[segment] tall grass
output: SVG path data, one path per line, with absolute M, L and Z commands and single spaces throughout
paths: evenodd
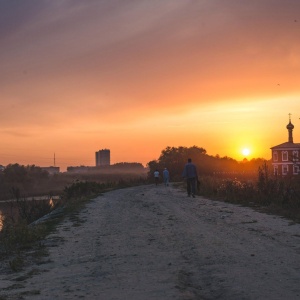
M 250 180 L 228 179 L 209 176 L 202 177 L 200 180 L 201 182 L 199 194 L 214 199 L 222 200 L 227 202 L 256 207 L 271 213 L 275 213 L 293 220 L 300 223 L 300 177 L 276 177 L 271 174 L 267 166 L 265 164 L 259 168 L 257 177 Z

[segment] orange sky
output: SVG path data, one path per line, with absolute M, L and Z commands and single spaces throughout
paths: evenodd
M 111 149 L 111 162 L 140 162 L 144 164 L 156 158 L 166 146 L 197 146 L 205 148 L 210 155 L 228 156 L 239 160 L 243 159 L 242 150 L 246 146 L 252 151 L 248 158 L 259 157 L 270 159 L 270 147 L 287 141 L 288 135 L 286 127 L 291 112 L 294 128 L 294 142 L 300 142 L 300 2 L 296 0 L 264 0 L 242 1 L 231 0 L 189 1 L 174 0 L 156 1 L 139 0 L 105 1 L 56 1 L 36 0 L 18 1 L 5 0 L 0 2 L 0 63 L 1 67 L 0 78 L 0 139 L 0 164 L 18 163 L 45 166 L 53 165 L 53 157 L 55 152 L 57 165 L 63 170 L 70 166 L 95 164 L 95 151 L 105 148 Z

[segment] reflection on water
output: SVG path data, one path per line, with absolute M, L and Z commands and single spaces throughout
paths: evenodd
M 2 212 L 0 209 L 0 232 L 2 229 L 3 225 L 3 221 L 4 217 Z
M 19 214 L 19 207 L 16 200 L 9 200 L 5 201 L 0 201 L 0 231 L 2 230 L 3 226 L 3 222 L 5 218 L 8 218 L 12 220 L 16 220 L 18 218 Z M 59 196 L 54 196 L 50 198 L 48 196 L 44 197 L 42 197 L 23 199 L 30 202 L 31 201 L 44 201 L 49 204 L 52 209 L 59 200 Z

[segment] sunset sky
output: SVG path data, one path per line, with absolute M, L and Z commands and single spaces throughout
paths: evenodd
M 209 155 L 228 156 L 241 161 L 244 157 L 242 150 L 247 147 L 250 151 L 248 158 L 271 158 L 270 147 L 288 141 L 287 126 L 290 112 L 294 130 L 294 142 L 300 142 L 300 0 L 160 0 L 25 0 L 0 0 L 0 101 L 1 105 L 0 116 L 0 164 L 17 163 L 27 165 L 52 166 L 56 155 L 56 165 L 65 170 L 67 166 L 95 165 L 95 152 L 104 148 L 111 149 L 111 163 L 124 162 L 140 162 L 144 164 L 159 157 L 161 150 L 168 146 L 197 146 L 205 148 Z

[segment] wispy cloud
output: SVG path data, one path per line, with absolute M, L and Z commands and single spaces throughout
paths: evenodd
M 14 0 L 2 0 L 0 4 L 0 41 L 1 45 L 0 60 L 1 69 L 0 76 L 0 125 L 17 133 L 22 126 L 25 133 L 35 126 L 48 134 L 60 127 L 68 139 L 69 128 L 82 128 L 85 133 L 104 129 L 115 130 L 113 123 L 119 128 L 123 124 L 140 122 L 144 126 L 143 120 L 152 118 L 162 120 L 165 114 L 172 117 L 189 116 L 188 111 L 196 107 L 214 108 L 216 103 L 226 104 L 244 102 L 259 103 L 263 97 L 271 99 L 299 94 L 300 62 L 299 56 L 300 50 L 299 36 L 300 32 L 300 1 L 288 0 L 284 2 L 277 0 L 227 1 L 215 0 L 184 1 L 178 0 L 155 1 L 141 0 L 109 0 L 97 1 L 63 0 L 59 1 L 39 0 L 18 1 Z M 2 135 L 10 132 L 3 130 Z

